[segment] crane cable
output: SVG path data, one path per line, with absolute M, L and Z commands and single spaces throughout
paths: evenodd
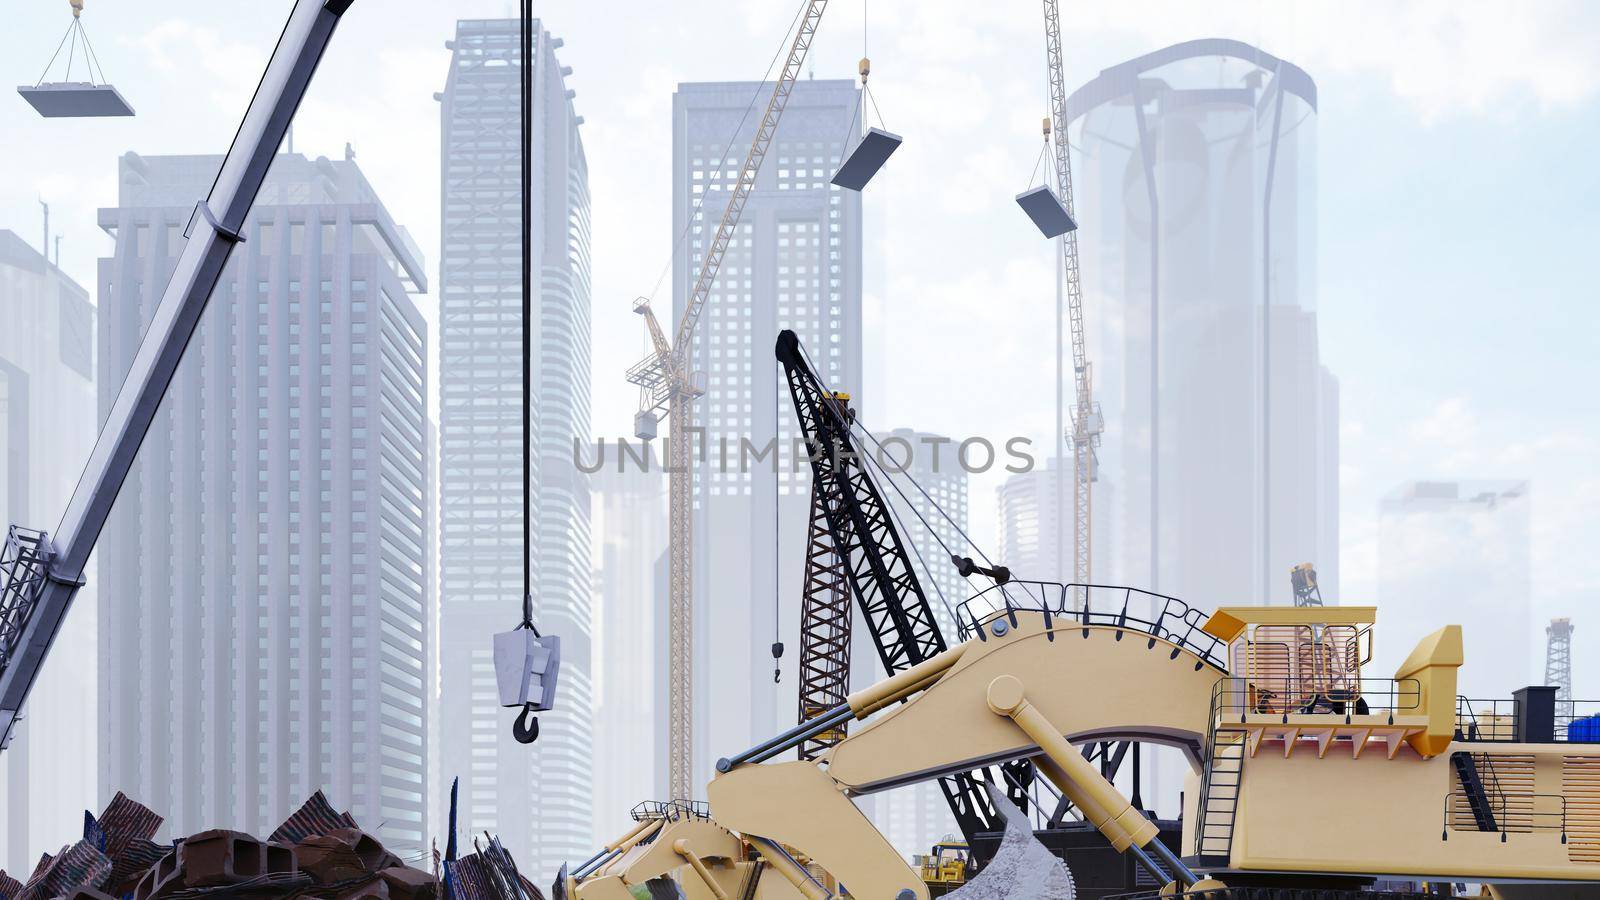
M 785 649 L 781 637 L 781 606 L 779 562 L 781 549 L 780 533 L 780 508 L 781 492 L 779 482 L 780 476 L 777 461 L 777 448 L 779 441 L 779 412 L 780 402 L 775 384 L 774 401 L 774 464 L 772 481 L 773 487 L 773 530 L 774 546 L 773 569 L 774 634 L 771 649 L 774 665 L 773 680 L 775 685 L 781 683 L 781 662 Z
M 521 0 L 520 30 L 521 238 L 522 318 L 521 327 L 522 381 L 522 511 L 523 515 L 522 560 L 523 580 L 522 621 L 518 628 L 530 629 L 537 638 L 540 634 L 533 620 L 532 579 L 532 448 L 531 412 L 532 408 L 532 369 L 531 365 L 532 317 L 531 177 L 532 117 L 532 0 Z M 538 737 L 539 729 L 534 704 L 529 701 L 513 724 L 513 736 L 521 743 L 531 743 Z

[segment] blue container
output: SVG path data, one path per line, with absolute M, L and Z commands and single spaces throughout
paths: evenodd
M 1600 742 L 1600 714 L 1598 714 L 1572 720 L 1568 727 L 1567 740 L 1571 742 Z

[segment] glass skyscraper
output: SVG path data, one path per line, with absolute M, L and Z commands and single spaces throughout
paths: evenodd
M 535 21 L 532 161 L 534 318 L 532 422 L 534 427 L 531 517 L 522 508 L 521 266 L 520 25 L 516 19 L 458 21 L 445 89 L 441 92 L 442 232 L 440 290 L 441 782 L 460 777 L 460 834 L 497 832 L 526 872 L 544 875 L 592 853 L 592 744 L 590 478 L 574 465 L 575 442 L 590 442 L 590 294 L 588 170 L 566 69 L 555 56 L 562 43 Z M 514 711 L 498 707 L 490 638 L 521 621 L 523 531 L 532 527 L 535 619 L 543 632 L 561 635 L 563 659 L 555 710 L 542 716 L 542 737 L 532 746 L 517 744 L 509 734 Z
M 425 800 L 429 719 L 426 664 L 432 594 L 426 325 L 411 295 L 426 289 L 422 258 L 353 162 L 280 153 L 131 473 L 99 545 L 100 781 L 165 814 L 167 833 L 177 837 L 222 823 L 265 835 L 319 788 L 402 857 L 422 854 L 429 825 Z M 100 415 L 111 406 L 176 261 L 195 202 L 207 192 L 221 160 L 215 156 L 143 157 L 129 152 L 119 162 L 120 206 L 100 211 L 100 224 L 116 241 L 115 253 L 98 263 Z

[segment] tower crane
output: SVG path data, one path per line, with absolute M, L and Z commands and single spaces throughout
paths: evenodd
M 633 310 L 644 318 L 652 346 L 650 354 L 627 371 L 627 380 L 640 388 L 640 408 L 635 417 L 635 435 L 644 440 L 654 439 L 661 414 L 668 418 L 669 525 L 668 634 L 669 642 L 668 779 L 671 798 L 691 797 L 693 657 L 692 509 L 691 406 L 705 391 L 691 365 L 691 343 L 702 312 L 796 82 L 828 0 L 807 0 L 781 73 L 777 79 L 726 206 L 686 300 L 681 318 L 670 343 L 647 298 L 636 299 Z
M 1073 585 L 1091 584 L 1091 538 L 1092 484 L 1097 478 L 1095 448 L 1100 446 L 1104 420 L 1099 405 L 1092 400 L 1090 364 L 1087 357 L 1076 230 L 1069 231 L 1058 237 L 1070 328 L 1074 387 L 1070 438 L 1073 452 Z M 1042 125 L 1046 142 L 1053 140 L 1054 160 L 1060 199 L 1069 217 L 1075 217 L 1067 121 L 1058 0 L 1043 0 L 1051 115 Z M 1080 605 L 1087 602 L 1087 591 L 1078 587 Z

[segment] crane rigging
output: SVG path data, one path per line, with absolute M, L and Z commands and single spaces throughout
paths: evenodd
M 656 436 L 660 414 L 669 418 L 667 457 L 669 462 L 668 693 L 668 785 L 671 798 L 691 797 L 693 674 L 692 490 L 691 407 L 704 390 L 691 365 L 691 348 L 696 328 L 759 173 L 829 0 L 806 0 L 786 57 L 722 215 L 685 301 L 682 315 L 670 343 L 647 298 L 635 300 L 634 311 L 644 318 L 652 346 L 651 353 L 628 370 L 626 380 L 640 388 L 641 406 L 635 417 L 635 436 L 648 441 Z

